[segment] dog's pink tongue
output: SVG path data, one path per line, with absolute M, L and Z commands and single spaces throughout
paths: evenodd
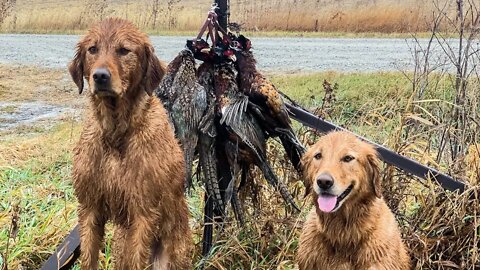
M 323 194 L 318 196 L 318 201 L 317 199 L 318 205 L 320 210 L 327 213 L 332 211 L 335 207 L 337 202 L 337 196 L 331 195 Z

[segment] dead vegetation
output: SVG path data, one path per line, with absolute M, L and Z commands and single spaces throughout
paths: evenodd
M 390 0 L 371 1 L 367 0 L 344 0 L 340 1 L 326 0 L 268 0 L 264 1 L 242 0 L 231 0 L 231 20 L 242 25 L 243 30 L 256 31 L 298 31 L 321 32 L 355 32 L 406 33 L 417 31 L 428 31 L 428 22 L 431 17 L 432 6 L 428 0 L 416 1 L 408 0 L 399 2 Z M 174 0 L 162 1 L 115 1 L 111 0 L 91 1 L 80 1 L 76 0 L 60 1 L 18 0 L 17 7 L 12 14 L 4 13 L 7 18 L 3 24 L 3 31 L 24 32 L 69 32 L 83 30 L 87 28 L 94 22 L 107 16 L 115 16 L 130 20 L 142 29 L 149 32 L 170 31 L 197 31 L 212 2 L 207 0 L 195 1 L 191 0 L 185 1 Z
M 1 101 L 8 102 L 41 101 L 53 104 L 64 104 L 68 102 L 73 105 L 78 105 L 83 104 L 83 98 L 77 96 L 78 92 L 70 88 L 71 83 L 67 73 L 52 69 L 41 69 L 30 66 L 11 66 L 0 63 L 0 97 Z
M 410 204 L 404 208 L 410 209 L 410 213 L 405 213 L 402 219 L 405 238 L 415 262 L 415 269 L 477 269 L 480 265 L 479 236 L 480 208 L 478 203 L 480 192 L 478 185 L 474 186 L 462 195 L 447 193 L 433 184 L 420 190 L 414 190 L 411 194 L 402 194 L 403 200 Z
M 1 26 L 5 19 L 10 16 L 16 4 L 16 0 L 1 0 L 0 3 L 0 26 Z
M 268 1 L 236 1 L 232 1 L 232 20 L 242 23 L 247 30 L 269 30 L 331 32 L 379 32 L 384 33 L 420 31 L 425 30 L 426 17 L 429 6 L 423 1 L 416 2 L 410 1 L 395 2 L 385 1 L 340 1 L 336 2 L 314 1 L 289 1 L 272 0 Z M 273 14 L 266 18 L 263 14 Z
M 423 155 L 425 162 L 433 166 L 445 167 L 450 174 L 465 181 L 470 189 L 461 195 L 446 192 L 430 183 L 411 190 L 398 193 L 391 192 L 390 196 L 401 205 L 398 209 L 403 209 L 404 232 L 416 263 L 417 268 L 440 269 L 475 269 L 480 267 L 480 245 L 479 160 L 480 152 L 478 146 L 480 128 L 478 114 L 479 108 L 477 92 L 480 86 L 480 71 L 478 65 L 480 48 L 473 45 L 480 37 L 480 16 L 478 2 L 459 0 L 448 3 L 434 1 L 435 9 L 431 27 L 431 37 L 427 45 L 417 41 L 413 47 L 415 68 L 414 74 L 409 76 L 413 89 L 410 104 L 402 115 L 401 125 L 395 147 L 400 152 L 412 151 Z M 443 87 L 450 87 L 455 94 L 444 100 L 429 100 L 424 97 L 430 89 L 434 91 Z M 444 57 L 434 57 L 432 51 L 434 47 L 440 48 Z M 447 35 L 459 37 L 457 39 L 446 39 Z M 420 142 L 424 142 L 422 147 L 418 147 Z M 455 13 L 445 12 L 454 9 Z M 412 149 L 414 143 L 418 148 Z

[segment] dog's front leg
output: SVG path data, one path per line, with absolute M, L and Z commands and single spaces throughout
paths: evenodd
M 126 240 L 127 230 L 121 225 L 117 225 L 114 230 L 112 247 L 112 251 L 113 265 L 114 265 L 113 269 L 117 270 L 118 269 L 122 269 L 122 266 L 126 264 L 125 259 L 124 253 L 126 249 L 125 250 Z
M 85 270 L 98 269 L 98 263 L 99 251 L 101 247 L 103 241 L 105 226 L 105 219 L 97 209 L 93 207 L 87 207 L 80 204 L 78 211 L 80 230 L 80 239 L 81 243 L 80 247 L 81 253 L 81 269 Z
M 151 249 L 153 242 L 153 222 L 149 221 L 147 217 L 136 216 L 127 231 L 127 235 L 123 253 L 124 259 L 122 260 L 124 265 L 120 265 L 121 269 L 142 270 L 151 268 Z

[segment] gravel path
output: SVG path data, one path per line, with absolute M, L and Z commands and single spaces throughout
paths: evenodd
M 412 40 L 370 38 L 360 39 L 325 38 L 252 38 L 252 44 L 261 70 L 272 72 L 310 72 L 330 70 L 352 72 L 391 71 L 408 68 L 407 63 L 413 62 L 408 44 Z M 0 63 L 9 64 L 23 64 L 54 68 L 65 68 L 67 64 L 73 57 L 75 45 L 80 36 L 72 35 L 48 35 L 2 34 L 0 38 Z M 184 46 L 187 37 L 176 37 L 152 36 L 151 39 L 160 58 L 167 61 L 171 60 Z

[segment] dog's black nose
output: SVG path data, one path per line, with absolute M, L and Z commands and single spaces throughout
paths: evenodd
M 98 68 L 94 71 L 93 78 L 96 84 L 101 85 L 105 85 L 109 83 L 110 81 L 111 75 L 109 71 L 105 68 Z
M 326 173 L 321 173 L 317 178 L 317 184 L 321 189 L 326 190 L 333 186 L 334 182 L 333 178 L 330 174 Z

